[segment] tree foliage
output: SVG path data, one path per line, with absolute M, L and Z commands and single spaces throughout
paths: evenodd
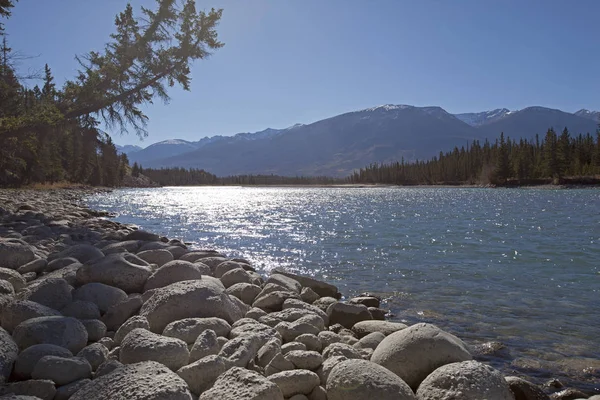
M 355 172 L 347 180 L 352 183 L 381 183 L 405 185 L 429 184 L 518 184 L 559 182 L 566 177 L 591 177 L 600 174 L 600 130 L 596 135 L 596 139 L 588 133 L 572 137 L 566 128 L 558 138 L 553 128 L 548 130 L 542 142 L 537 135 L 535 140 L 520 139 L 518 142 L 509 138 L 505 139 L 503 134 L 493 144 L 486 140 L 483 145 L 475 139 L 467 148 L 454 148 L 451 152 L 442 153 L 428 161 L 418 161 L 411 163 L 399 162 L 387 164 L 372 164 Z
M 0 185 L 20 185 L 32 182 L 65 180 L 98 185 L 117 186 L 129 168 L 127 157 L 119 154 L 109 135 L 99 129 L 101 122 L 109 128 L 124 132 L 131 126 L 139 136 L 144 136 L 147 117 L 141 108 L 157 99 L 169 101 L 168 88 L 177 85 L 186 90 L 190 89 L 192 62 L 208 57 L 212 51 L 223 46 L 217 37 L 216 27 L 222 15 L 222 10 L 196 11 L 194 0 L 186 0 L 180 7 L 175 0 L 157 0 L 155 11 L 142 7 L 141 14 L 136 16 L 130 4 L 115 19 L 115 30 L 102 52 L 93 51 L 77 58 L 80 66 L 77 76 L 58 88 L 49 66 L 45 65 L 42 85 L 31 88 L 20 82 L 16 74 L 13 61 L 15 57 L 4 35 L 0 55 Z M 14 1 L 0 0 L 0 18 L 8 17 Z

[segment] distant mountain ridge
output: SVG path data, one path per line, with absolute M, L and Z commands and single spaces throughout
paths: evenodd
M 356 169 L 374 162 L 409 161 L 426 159 L 457 146 L 465 146 L 473 140 L 494 140 L 503 132 L 512 138 L 533 138 L 536 134 L 543 135 L 550 126 L 559 132 L 567 126 L 572 134 L 595 132 L 600 113 L 586 110 L 570 113 L 538 106 L 512 111 L 504 108 L 476 113 L 451 114 L 438 106 L 425 107 L 386 104 L 361 110 L 353 111 L 304 125 L 298 124 L 282 129 L 269 128 L 258 132 L 237 134 L 233 136 L 218 136 L 206 137 L 194 142 L 177 139 L 173 139 L 155 143 L 143 149 L 127 153 L 131 163 L 137 162 L 146 167 L 169 167 L 200 168 L 221 176 L 241 174 L 257 174 L 346 176 Z

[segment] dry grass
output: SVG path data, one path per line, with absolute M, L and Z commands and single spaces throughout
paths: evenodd
M 65 181 L 57 182 L 51 183 L 48 182 L 44 183 L 33 183 L 26 186 L 22 187 L 22 189 L 43 190 L 67 189 L 80 188 L 84 188 L 89 186 L 81 184 L 73 183 Z

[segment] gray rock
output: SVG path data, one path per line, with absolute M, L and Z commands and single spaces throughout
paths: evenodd
M 260 286 L 248 283 L 237 283 L 230 286 L 226 289 L 226 293 L 236 297 L 246 304 L 251 305 L 254 301 L 261 290 Z
M 237 269 L 243 269 L 240 263 L 233 261 L 220 257 L 208 257 L 201 260 L 204 264 L 209 266 L 214 272 L 214 276 L 217 278 L 221 278 L 224 274 L 230 271 Z
M 145 261 L 151 264 L 155 264 L 160 267 L 174 259 L 172 253 L 165 249 L 154 249 L 150 250 L 142 251 L 136 254 L 140 258 Z
M 52 344 L 67 348 L 73 353 L 76 353 L 86 346 L 88 337 L 85 327 L 79 320 L 70 317 L 54 316 L 49 316 L 45 317 L 39 317 L 27 320 L 19 324 L 13 331 L 13 338 L 21 350 L 37 344 Z
M 119 368 L 123 367 L 123 364 L 121 363 L 117 360 L 112 359 L 108 359 L 102 363 L 97 369 L 95 373 L 94 378 L 98 378 L 99 377 L 107 374 Z
M 36 302 L 25 300 L 20 301 L 18 300 L 9 303 L 0 308 L 0 320 L 1 326 L 9 332 L 13 332 L 14 328 L 22 322 L 33 318 L 47 316 L 60 316 L 61 314 L 57 310 L 47 307 Z
M 199 260 L 201 260 L 208 257 L 213 257 L 215 253 L 214 252 L 200 251 L 192 251 L 190 252 L 185 254 L 178 258 L 181 260 L 190 262 L 194 263 Z
M 323 319 L 325 325 L 330 325 L 329 318 L 326 312 L 322 310 L 314 305 L 308 304 L 301 300 L 290 298 L 285 301 L 282 307 L 283 310 L 295 308 L 300 309 L 307 310 L 312 312 L 317 315 Z
M 96 304 L 101 312 L 104 313 L 111 307 L 119 303 L 128 299 L 127 294 L 122 290 L 116 287 L 114 287 L 101 283 L 94 282 L 86 284 L 76 289 L 73 294 L 73 299 L 75 300 L 88 301 Z
M 360 339 L 354 346 L 355 348 L 360 349 L 366 349 L 366 348 L 374 350 L 385 338 L 384 334 L 380 332 L 374 332 Z
M 70 400 L 99 400 L 116 399 L 139 400 L 157 400 L 161 399 L 178 400 L 191 400 L 192 396 L 184 380 L 160 363 L 149 361 L 129 365 L 125 365 L 114 370 L 110 373 L 98 376 L 90 383 L 86 385 L 71 396 Z
M 393 372 L 406 382 L 415 391 L 422 380 L 439 367 L 451 363 L 469 360 L 472 358 L 465 345 L 459 338 L 446 332 L 431 324 L 419 323 L 397 332 L 391 334 L 384 339 L 375 350 L 370 360 L 382 366 Z
M 52 261 L 56 259 L 63 258 L 67 258 L 71 257 L 77 259 L 80 263 L 84 263 L 104 257 L 104 254 L 97 248 L 91 245 L 85 244 L 76 244 L 78 245 L 69 246 L 64 250 L 58 253 L 52 254 L 48 257 L 48 261 Z
M 321 331 L 323 332 L 319 332 L 318 337 L 322 344 L 322 348 L 327 348 L 330 344 L 337 343 L 341 342 L 342 339 L 340 335 L 331 331 Z
M 132 294 L 127 299 L 120 302 L 109 307 L 105 314 L 100 319 L 106 325 L 108 330 L 112 330 L 116 331 L 126 320 L 137 313 L 140 309 L 143 303 L 141 295 L 136 294 Z
M 44 400 L 53 400 L 56 393 L 56 389 L 54 383 L 49 380 L 26 380 L 28 381 L 13 382 L 8 384 L 0 389 L 0 396 L 9 393 L 19 396 L 26 396 Z
M 318 368 L 323 362 L 323 358 L 321 354 L 315 351 L 294 350 L 286 353 L 285 358 L 293 363 L 296 368 L 301 369 L 313 370 Z
M 364 360 L 347 360 L 339 363 L 332 369 L 328 376 L 326 386 L 328 400 L 360 400 L 367 399 L 390 400 L 417 400 L 417 398 L 407 384 L 395 374 L 380 365 Z
M 115 332 L 111 332 L 112 334 L 110 337 L 108 336 L 106 336 L 98 341 L 97 343 L 102 345 L 108 349 L 110 352 L 115 345 L 113 338 L 116 333 Z M 108 332 L 107 332 L 107 335 L 110 333 Z
M 301 319 L 290 323 L 286 322 L 282 322 L 276 325 L 275 328 L 280 334 L 285 342 L 289 342 L 293 341 L 297 337 L 304 334 L 312 334 L 316 335 L 320 332 L 319 328 L 318 328 L 311 324 L 304 322 Z
M 292 342 L 287 343 L 282 346 L 281 347 L 281 351 L 284 355 L 291 351 L 299 350 L 303 350 L 303 351 L 307 350 L 307 348 L 305 344 L 300 342 L 294 341 L 290 341 Z
M 68 384 L 57 388 L 56 393 L 53 400 L 67 400 L 75 393 L 86 385 L 92 382 L 90 379 L 81 379 Z
M 14 289 L 16 293 L 25 287 L 27 282 L 20 273 L 12 269 L 6 268 L 0 268 L 0 279 L 10 282 Z
M 212 400 L 216 399 L 225 400 L 284 400 L 282 393 L 278 386 L 274 383 L 255 372 L 237 367 L 233 367 L 219 377 L 211 388 L 200 395 L 199 400 Z
M 320 298 L 320 296 L 310 288 L 308 287 L 303 287 L 300 294 L 302 300 L 307 303 L 311 304 Z
M 95 303 L 88 301 L 75 300 L 67 305 L 62 309 L 60 311 L 62 315 L 79 319 L 100 319 L 100 311 Z
M 120 253 L 125 253 L 127 252 L 132 253 L 136 253 L 140 246 L 140 242 L 136 240 L 128 240 L 109 244 L 102 248 L 102 252 L 106 255 Z
M 307 350 L 320 352 L 322 350 L 322 346 L 321 342 L 317 336 L 313 334 L 303 334 L 295 338 L 295 341 L 301 343 L 305 345 Z
M 174 321 L 192 317 L 217 317 L 232 323 L 241 318 L 243 314 L 239 308 L 223 290 L 219 290 L 214 283 L 206 279 L 180 282 L 169 285 L 157 292 L 141 307 L 140 314 L 148 319 L 152 331 L 161 333 L 169 323 Z
M 245 283 L 249 284 L 252 282 L 252 278 L 248 272 L 241 268 L 237 268 L 224 273 L 220 278 L 224 286 L 227 288 L 239 283 Z
M 266 339 L 263 343 L 257 335 L 244 335 L 231 340 L 224 344 L 219 353 L 223 357 L 228 359 L 236 366 L 245 368 L 252 359 L 256 356 L 258 351 L 266 342 Z
M 321 330 L 325 330 L 325 322 L 322 317 L 311 310 L 306 309 L 294 308 L 288 308 L 281 311 L 271 313 L 267 317 L 259 319 L 260 322 L 266 323 L 266 320 L 270 320 L 272 318 L 277 319 L 281 321 L 294 322 L 300 320 L 311 324 L 315 326 Z M 275 326 L 277 323 L 275 321 Z
M 112 254 L 105 257 L 86 264 L 77 270 L 76 274 L 77 282 L 81 285 L 89 283 L 101 283 L 118 288 L 128 293 L 141 293 L 147 280 L 152 273 L 151 269 L 147 266 L 138 265 L 126 260 L 122 254 Z
M 263 368 L 265 368 L 274 357 L 279 353 L 281 353 L 281 341 L 276 338 L 272 338 L 265 344 L 260 348 L 258 352 L 255 360 L 257 365 Z
M 335 298 L 331 297 L 322 297 L 315 301 L 314 301 L 312 305 L 319 308 L 320 309 L 325 312 L 327 312 L 328 307 L 332 304 L 334 304 L 338 302 L 339 301 Z
M 389 311 L 384 309 L 372 307 L 368 307 L 368 311 L 371 313 L 373 320 L 377 320 L 384 321 Z
M 4 239 L 0 239 L 0 268 L 16 269 L 23 265 L 27 264 L 35 259 L 35 255 L 32 249 L 32 247 L 18 240 Z
M 70 257 L 66 257 L 64 258 L 58 258 L 51 260 L 53 261 L 48 262 L 45 271 L 48 272 L 55 271 L 74 264 L 78 264 L 80 263 L 76 258 Z
M 77 285 L 76 274 L 78 269 L 82 268 L 82 264 L 78 263 L 73 264 L 69 265 L 60 269 L 50 272 L 42 276 L 40 280 L 44 280 L 52 278 L 64 279 L 69 285 L 73 286 Z
M 303 286 L 296 280 L 287 276 L 277 273 L 272 273 L 270 277 L 267 279 L 266 283 L 274 283 L 283 287 L 290 291 L 295 293 L 299 295 Z
M 145 317 L 136 315 L 128 319 L 117 331 L 113 339 L 116 346 L 120 345 L 122 341 L 128 333 L 137 328 L 140 328 L 150 330 L 149 323 Z
M 336 299 L 340 298 L 341 296 L 336 286 L 308 277 L 298 275 L 282 270 L 284 269 L 277 268 L 275 271 L 279 274 L 284 275 L 297 281 L 304 287 L 308 287 L 310 288 L 321 297 L 332 297 Z
M 292 292 L 286 291 L 275 291 L 268 293 L 264 294 L 260 294 L 253 302 L 252 307 L 256 307 L 268 311 L 281 311 L 284 303 L 287 299 L 299 299 L 299 295 Z
M 28 283 L 33 281 L 37 278 L 37 274 L 34 272 L 30 272 L 28 273 L 24 273 L 22 276 L 24 280 Z
M 63 347 L 51 344 L 38 344 L 27 348 L 20 353 L 17 358 L 14 367 L 14 375 L 19 379 L 29 379 L 33 370 L 38 361 L 45 356 L 57 356 L 67 358 L 73 356 L 72 352 Z
M 88 319 L 86 320 L 81 320 L 81 322 L 84 326 L 88 334 L 88 341 L 95 342 L 99 340 L 106 335 L 107 329 L 105 325 L 100 320 L 94 319 Z
M 1 328 L 0 329 L 0 384 L 3 384 L 9 377 L 13 368 L 13 364 L 17 358 L 18 352 L 18 347 L 8 332 Z
M 311 393 L 307 396 L 308 400 L 328 400 L 326 389 L 321 386 L 316 386 Z
M 124 237 L 124 240 L 133 240 L 148 241 L 152 242 L 161 240 L 159 236 L 153 233 L 142 230 L 134 230 L 134 231 L 128 234 Z
M 265 368 L 265 375 L 268 376 L 284 371 L 292 370 L 296 368 L 294 364 L 283 356 L 281 353 L 276 353 L 272 359 L 269 362 Z
M 173 337 L 182 340 L 188 344 L 193 344 L 201 333 L 207 330 L 211 330 L 215 332 L 217 336 L 227 337 L 229 334 L 231 329 L 231 325 L 223 319 L 214 317 L 208 317 L 206 318 L 186 318 L 169 323 L 165 328 L 162 333 L 165 336 Z
M 340 355 L 335 355 L 337 356 L 332 356 L 324 360 L 323 364 L 316 370 L 317 375 L 319 376 L 321 385 L 326 385 L 328 377 L 333 368 L 342 362 L 348 360 L 348 358 L 344 356 Z
M 5 280 L 0 280 L 0 295 L 14 295 L 15 291 L 13 285 L 9 282 Z
M 245 318 L 251 318 L 257 320 L 259 320 L 261 317 L 269 315 L 264 310 L 257 308 L 252 308 L 245 314 Z
M 268 379 L 277 384 L 284 397 L 290 397 L 299 394 L 310 394 L 314 388 L 319 385 L 320 380 L 317 374 L 311 371 L 299 369 L 284 371 L 269 376 Z
M 27 273 L 34 272 L 37 274 L 43 272 L 47 266 L 48 264 L 47 260 L 42 258 L 38 258 L 31 261 L 17 268 L 17 272 L 23 275 L 23 274 Z
M 359 350 L 346 343 L 333 343 L 324 349 L 322 354 L 325 359 L 336 356 L 343 356 L 349 359 L 361 359 L 362 356 Z
M 20 295 L 21 299 L 33 301 L 51 308 L 58 310 L 62 309 L 73 300 L 72 295 L 73 288 L 65 279 L 55 278 L 49 278 L 34 282 L 27 287 Z
M 189 362 L 191 363 L 210 355 L 215 355 L 219 353 L 220 347 L 217 338 L 217 334 L 211 329 L 207 329 L 198 336 L 194 343 L 190 352 Z
M 190 389 L 195 395 L 199 395 L 203 392 L 207 390 L 213 385 L 217 378 L 228 370 L 233 367 L 233 363 L 227 359 L 218 355 L 209 355 L 179 369 L 177 373 L 188 385 Z
M 550 398 L 542 389 L 535 385 L 521 378 L 514 376 L 508 376 L 504 378 L 508 385 L 516 400 L 550 400 Z
M 119 357 L 119 361 L 125 364 L 132 364 L 143 361 L 156 361 L 161 363 L 171 370 L 177 370 L 188 363 L 190 353 L 186 343 L 178 339 L 162 336 L 141 328 L 136 328 L 126 335 L 121 343 Z
M 402 323 L 385 321 L 371 320 L 373 321 L 364 321 L 356 323 L 352 328 L 352 331 L 360 338 L 374 332 L 380 332 L 387 336 L 393 333 L 404 329 L 408 327 L 408 326 Z
M 153 273 L 148 279 L 144 287 L 144 291 L 164 287 L 177 282 L 200 279 L 202 278 L 202 269 L 190 262 L 179 260 L 173 260 L 165 264 Z
M 84 348 L 79 352 L 77 353 L 77 357 L 87 360 L 91 367 L 94 372 L 107 358 L 109 353 L 108 348 L 103 345 L 99 343 L 92 343 Z
M 65 385 L 80 379 L 91 378 L 92 374 L 92 369 L 89 363 L 86 359 L 77 357 L 66 358 L 52 355 L 48 355 L 41 358 L 35 366 L 31 374 L 33 379 L 47 379 L 53 381 L 57 386 Z
M 416 392 L 417 396 L 421 400 L 434 400 L 452 398 L 456 398 L 459 393 L 461 398 L 474 399 L 514 400 L 508 384 L 499 372 L 491 367 L 476 361 L 464 361 L 444 365 L 438 368 L 426 377 L 420 384 Z
M 368 320 L 372 320 L 372 317 L 366 306 L 360 304 L 356 305 L 343 303 L 338 302 L 330 305 L 327 310 L 330 325 L 338 323 L 349 329 L 353 327 L 358 322 Z
M 378 308 L 380 305 L 380 299 L 376 297 L 370 296 L 360 296 L 349 299 L 348 302 L 350 304 L 361 304 L 367 306 L 365 307 L 369 307 Z

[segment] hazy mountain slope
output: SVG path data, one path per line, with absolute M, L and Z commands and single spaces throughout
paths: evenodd
M 161 158 L 174 156 L 194 150 L 198 147 L 195 142 L 191 142 L 179 139 L 171 139 L 155 143 L 143 149 L 128 156 L 131 163 L 136 162 L 145 166 L 153 160 Z
M 598 125 L 593 120 L 581 117 L 571 113 L 567 113 L 559 110 L 541 107 L 529 107 L 519 111 L 512 112 L 504 117 L 493 122 L 478 127 L 483 136 L 491 139 L 499 137 L 501 132 L 512 138 L 532 138 L 538 133 L 542 138 L 551 126 L 559 133 L 567 126 L 572 136 L 581 133 L 593 133 Z
M 122 146 L 118 145 L 115 145 L 116 148 L 118 153 L 123 153 L 128 155 L 139 151 L 142 150 L 142 147 L 135 145 L 126 145 Z
M 470 113 L 454 114 L 455 117 L 468 124 L 475 127 L 483 125 L 489 123 L 494 122 L 504 117 L 510 113 L 510 110 L 503 108 L 489 111 L 485 111 L 476 113 Z
M 448 150 L 457 145 L 463 145 L 477 137 L 478 131 L 438 107 L 391 106 L 387 105 L 344 114 L 307 125 L 298 126 L 274 136 L 247 141 L 234 137 L 216 142 L 190 152 L 150 162 L 144 166 L 165 167 L 177 166 L 202 168 L 218 175 L 253 173 L 269 173 L 287 175 L 320 175 L 345 176 L 353 170 L 374 162 L 384 162 L 400 160 L 403 156 L 407 160 L 430 158 L 441 150 Z
M 592 111 L 584 109 L 582 109 L 574 113 L 575 115 L 595 121 L 596 123 L 600 122 L 600 111 Z

